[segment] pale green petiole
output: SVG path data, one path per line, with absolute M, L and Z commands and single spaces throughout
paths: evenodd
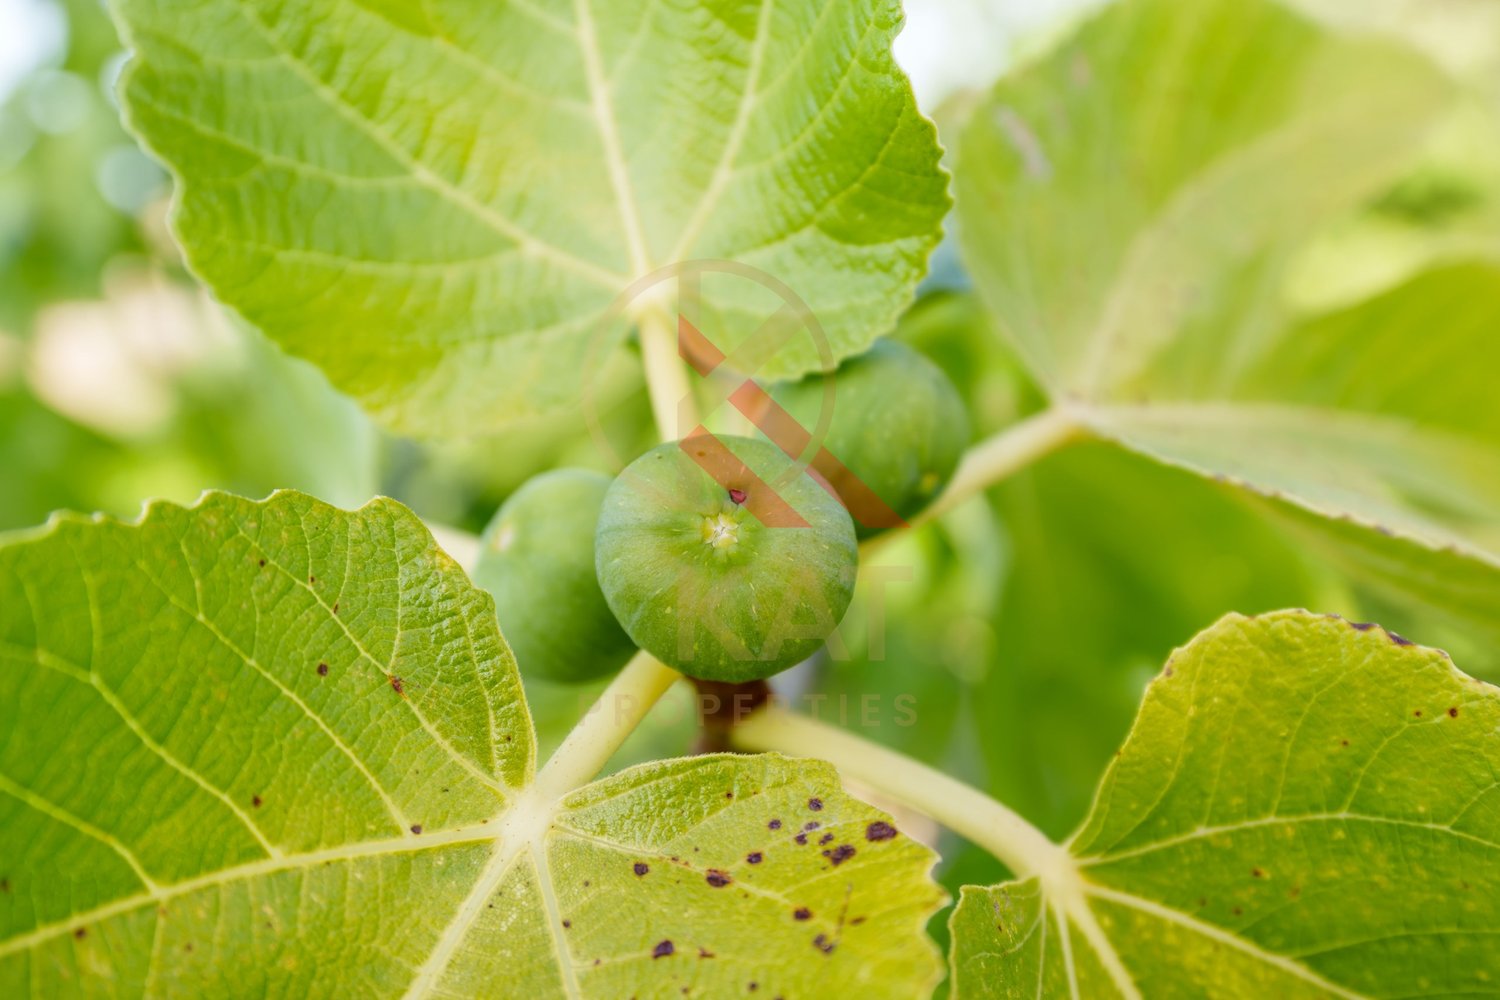
M 1074 867 L 1065 849 L 1053 842 L 1014 811 L 976 789 L 904 755 L 864 739 L 848 731 L 771 704 L 759 710 L 731 730 L 730 740 L 739 749 L 758 752 L 774 751 L 796 756 L 825 760 L 835 766 L 842 775 L 876 789 L 944 825 L 994 855 L 1020 878 L 1037 875 L 1050 882 L 1057 872 Z
M 534 787 L 543 797 L 558 798 L 584 785 L 595 777 L 662 696 L 682 676 L 644 651 L 639 651 L 626 665 L 564 740 L 537 775 Z

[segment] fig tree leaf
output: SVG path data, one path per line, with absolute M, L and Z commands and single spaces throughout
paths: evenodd
M 1457 0 L 1445 4 L 1440 12 L 1415 0 L 1380 0 L 1354 5 L 1331 0 L 1290 0 L 1289 6 L 1348 30 L 1378 31 L 1399 37 L 1420 48 L 1440 64 L 1480 85 L 1500 86 L 1500 7 L 1487 0 Z
M 942 970 L 922 925 L 944 898 L 928 876 L 934 855 L 908 837 L 866 837 L 886 816 L 844 795 L 830 767 L 771 756 L 709 756 L 644 765 L 577 789 L 554 792 L 535 782 L 533 726 L 488 596 L 470 583 L 408 510 L 385 499 L 348 513 L 295 493 L 278 493 L 262 503 L 211 493 L 191 509 L 156 503 L 137 525 L 63 515 L 0 546 L 0 995 L 12 996 L 285 995 L 603 997 L 737 993 L 757 979 L 770 996 L 823 990 L 900 998 L 933 984 Z
M 1230 615 L 1175 653 L 1149 688 L 1132 732 L 1104 777 L 1088 819 L 1070 842 L 1026 880 L 985 888 L 966 887 L 952 918 L 954 997 L 1395 997 L 1479 995 L 1500 977 L 1500 790 L 1500 690 L 1461 674 L 1442 651 L 1423 648 L 1378 627 L 1302 612 L 1280 612 L 1253 618 Z
M 134 54 L 122 87 L 129 125 L 177 177 L 175 229 L 191 267 L 220 298 L 401 431 L 468 434 L 574 401 L 593 339 L 616 337 L 610 304 L 639 277 L 686 259 L 731 259 L 791 284 L 816 314 L 835 358 L 855 353 L 892 325 L 923 273 L 949 203 L 933 127 L 917 112 L 908 82 L 889 54 L 902 17 L 896 0 L 717 2 L 682 6 L 541 0 L 482 6 L 445 0 L 421 5 L 346 1 L 268 4 L 223 0 L 184 6 L 162 0 L 117 0 L 114 13 Z M 818 346 L 799 338 L 759 373 L 777 379 L 823 366 Z M 742 297 L 704 284 L 705 306 L 744 333 L 761 323 Z
M 1147 462 L 1102 443 L 1087 443 L 1049 457 L 998 486 L 992 494 L 1007 532 L 1013 560 L 990 623 L 997 641 L 989 671 L 964 701 L 985 768 L 981 787 L 1054 837 L 1066 836 L 1085 816 L 1099 775 L 1130 728 L 1145 686 L 1174 646 L 1230 607 L 1252 612 L 1304 605 L 1354 614 L 1364 610 L 1327 593 L 1322 577 L 1277 528 L 1219 488 L 1180 470 Z
M 1388 189 L 1420 150 L 1427 131 L 1451 105 L 1451 87 L 1433 67 L 1388 39 L 1337 33 L 1266 2 L 1129 0 L 1106 11 L 1044 61 L 997 86 L 963 133 L 956 172 L 965 254 L 981 296 L 1054 403 L 1072 410 L 1095 434 L 1150 457 L 1224 482 L 1286 524 L 1294 536 L 1349 573 L 1358 587 L 1437 608 L 1458 623 L 1500 641 L 1500 427 L 1491 395 L 1497 356 L 1491 321 L 1500 298 L 1500 268 L 1492 262 L 1459 263 L 1422 273 L 1382 295 L 1328 314 L 1302 318 L 1286 307 L 1283 285 L 1307 241 Z
M 1493 339 L 1493 317 L 1500 306 L 1500 264 L 1471 262 L 1428 271 L 1374 299 L 1292 325 L 1252 363 L 1222 374 L 1212 395 L 1192 392 L 1184 375 L 1156 403 L 1099 407 L 1090 419 L 1098 431 L 1143 454 L 1246 490 L 1297 539 L 1345 570 L 1359 588 L 1435 611 L 1493 644 L 1500 643 L 1500 412 L 1493 403 L 1493 373 L 1499 360 Z
M 1213 0 L 1185 5 L 1167 0 L 1130 0 L 1110 7 L 1042 61 L 1000 82 L 974 112 L 960 137 L 955 170 L 962 252 L 980 294 L 1037 378 L 1056 397 L 1134 402 L 1167 363 L 1229 366 L 1256 356 L 1276 319 L 1276 283 L 1295 251 L 1323 224 L 1360 205 L 1399 175 L 1450 92 L 1439 71 L 1392 42 L 1331 34 L 1266 0 Z

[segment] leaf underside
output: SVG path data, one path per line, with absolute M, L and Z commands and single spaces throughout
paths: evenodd
M 1500 823 L 1500 690 L 1463 675 L 1441 651 L 1418 647 L 1380 628 L 1302 612 L 1280 612 L 1253 618 L 1229 616 L 1175 653 L 1149 688 L 1135 727 L 1102 782 L 1089 816 L 1067 848 L 1071 862 L 1023 882 L 965 890 L 952 918 L 955 995 L 963 997 L 1432 997 L 1488 994 L 1500 979 Z
M 1500 641 L 1500 436 L 1493 399 L 1500 272 L 1492 262 L 1449 263 L 1369 301 L 1315 318 L 1293 316 L 1283 302 L 1286 277 L 1309 240 L 1396 182 L 1452 99 L 1450 87 L 1426 62 L 1394 43 L 1331 31 L 1263 0 L 1130 0 L 1112 7 L 1038 65 L 998 84 L 963 134 L 956 177 L 966 260 L 983 297 L 1036 377 L 1100 436 L 1146 456 L 1223 482 L 1260 506 L 1349 575 L 1359 590 L 1438 612 L 1493 641 Z M 1462 594 L 1441 580 L 1463 578 Z
M 316 995 L 553 997 L 736 995 L 750 984 L 787 997 L 830 988 L 898 998 L 935 983 L 941 967 L 921 927 L 944 898 L 928 876 L 933 853 L 903 835 L 884 836 L 886 816 L 842 794 L 831 767 L 772 756 L 710 756 L 635 767 L 552 802 L 533 792 L 534 738 L 514 663 L 499 634 L 491 604 L 401 505 L 380 499 L 350 514 L 294 493 L 258 503 L 212 493 L 191 509 L 155 504 L 135 526 L 66 516 L 0 547 L 0 918 L 0 992 L 7 996 Z
M 737 260 L 791 285 L 820 321 L 828 343 L 796 338 L 760 372 L 769 378 L 800 374 L 862 349 L 892 324 L 923 273 L 949 203 L 933 128 L 917 111 L 908 83 L 889 53 L 902 16 L 895 0 L 716 2 L 690 5 L 602 4 L 594 0 L 528 0 L 497 5 L 307 0 L 293 2 L 116 0 L 115 13 L 134 55 L 123 81 L 123 101 L 130 126 L 178 178 L 174 228 L 192 268 L 221 298 L 291 351 L 314 362 L 397 430 L 431 434 L 473 433 L 577 400 L 584 360 L 607 355 L 623 330 L 611 305 L 638 277 L 692 258 Z M 740 291 L 705 282 L 705 306 L 720 322 L 706 332 L 727 346 L 766 318 Z

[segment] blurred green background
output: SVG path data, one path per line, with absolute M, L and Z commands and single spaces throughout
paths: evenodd
M 201 294 L 184 270 L 167 233 L 168 180 L 121 129 L 111 91 L 123 57 L 105 11 L 93 0 L 3 0 L 0 20 L 0 530 L 36 525 L 60 508 L 134 516 L 151 497 L 187 502 L 208 487 L 259 497 L 276 488 L 297 488 L 349 507 L 380 493 L 401 499 L 433 523 L 476 533 L 508 494 L 531 474 L 556 465 L 606 466 L 576 413 L 491 438 L 435 447 L 382 433 L 308 365 L 287 357 Z M 843 630 L 850 658 L 805 665 L 780 680 L 784 692 L 832 719 L 874 721 L 864 732 L 995 793 L 1055 836 L 1081 819 L 1097 779 L 1132 718 L 1142 687 L 1172 649 L 1225 612 L 1304 606 L 1374 619 L 1384 610 L 1265 522 L 1246 501 L 1219 486 L 1097 444 L 1061 453 L 882 552 L 877 562 L 893 568 L 878 587 L 869 573 Z M 1308 311 L 1361 299 L 1444 257 L 1496 253 L 1500 230 L 1500 5 L 1490 0 L 1298 0 L 1308 12 L 1403 37 L 1471 83 L 1473 96 L 1443 124 L 1418 165 L 1402 181 L 1333 228 L 1308 251 L 1286 294 Z M 1073 1 L 916 0 L 897 51 L 944 136 L 962 120 L 971 94 L 1058 36 L 1085 7 Z M 991 433 L 1039 406 L 1040 398 L 971 298 L 951 247 L 942 247 L 922 293 L 897 332 L 948 370 L 970 402 L 978 434 Z M 680 700 L 668 704 L 628 747 L 623 761 L 683 752 L 692 740 L 691 714 Z M 596 691 L 527 684 L 545 749 L 559 739 Z M 643 447 L 652 432 L 645 393 L 628 386 L 607 419 L 625 441 Z M 945 883 L 996 882 L 1003 873 L 986 855 L 960 847 L 945 853 Z M 1433 624 L 1423 641 L 1446 644 L 1470 671 L 1494 674 L 1494 657 Z

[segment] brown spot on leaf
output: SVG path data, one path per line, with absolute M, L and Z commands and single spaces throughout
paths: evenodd
M 809 821 L 804 825 L 803 830 L 806 831 L 812 831 L 817 829 L 820 827 L 820 823 L 816 821 Z
M 1391 642 L 1399 646 L 1412 646 L 1413 642 L 1397 633 L 1388 630 L 1387 634 Z
M 1457 718 L 1460 714 L 1460 710 L 1457 706 L 1453 706 L 1448 709 L 1448 715 L 1453 718 Z
M 1414 711 L 1414 716 L 1419 718 L 1423 715 L 1422 711 L 1419 709 Z
M 875 821 L 868 825 L 865 832 L 866 840 L 872 842 L 887 841 L 896 837 L 898 832 L 895 827 L 884 821 Z
M 768 823 L 768 828 L 771 830 L 777 830 L 781 828 L 782 824 L 780 818 L 773 818 Z
M 829 940 L 825 934 L 820 933 L 813 938 L 813 946 L 822 952 L 826 955 L 831 954 L 836 947 L 836 942 Z
M 762 852 L 750 852 L 746 857 L 747 863 L 754 865 L 762 863 L 763 857 Z
M 732 878 L 724 871 L 717 869 L 710 869 L 706 872 L 705 879 L 710 886 L 717 888 L 721 888 L 731 884 Z
M 259 566 L 263 568 L 266 566 L 266 560 L 262 558 L 259 561 Z
M 672 941 L 668 939 L 664 939 L 656 944 L 653 949 L 652 955 L 653 959 L 657 959 L 670 956 L 674 953 L 675 949 Z
M 561 923 L 564 929 L 571 929 L 571 920 L 567 919 L 562 919 Z
M 808 808 L 812 811 L 821 811 L 823 808 L 823 804 L 820 798 L 814 797 L 808 800 Z
M 1251 876 L 1258 879 L 1260 878 L 1264 878 L 1266 874 L 1260 867 L 1254 867 L 1251 871 Z
M 834 839 L 834 835 L 831 833 L 826 833 L 818 840 L 819 845 L 828 843 Z
M 316 669 L 319 676 L 327 676 L 329 672 L 329 665 L 325 662 L 320 662 Z
M 645 876 L 649 871 L 649 865 L 643 862 L 634 862 L 633 869 L 636 876 Z
M 397 694 L 404 697 L 404 682 L 399 676 L 391 675 L 389 678 L 390 685 Z
M 422 828 L 421 824 L 413 824 L 410 828 L 411 832 L 416 835 L 420 835 L 422 832 Z
M 852 857 L 856 854 L 856 850 L 852 845 L 846 844 L 841 844 L 836 847 L 822 852 L 824 857 L 828 858 L 833 865 L 837 866 Z
M 1369 622 L 1350 622 L 1351 627 L 1359 631 L 1367 631 L 1375 627 L 1375 623 Z
M 794 838 L 795 842 L 800 845 L 805 845 L 807 842 L 807 837 L 805 833 L 798 833 Z
M 85 927 L 80 926 L 74 930 L 74 937 L 77 939 L 82 939 L 87 936 L 87 931 Z
M 811 918 L 812 912 L 807 907 L 801 907 L 793 911 L 794 920 L 805 921 Z
M 698 957 L 701 959 L 708 959 L 716 957 L 715 953 L 712 952 L 705 948 L 700 946 L 698 950 Z

